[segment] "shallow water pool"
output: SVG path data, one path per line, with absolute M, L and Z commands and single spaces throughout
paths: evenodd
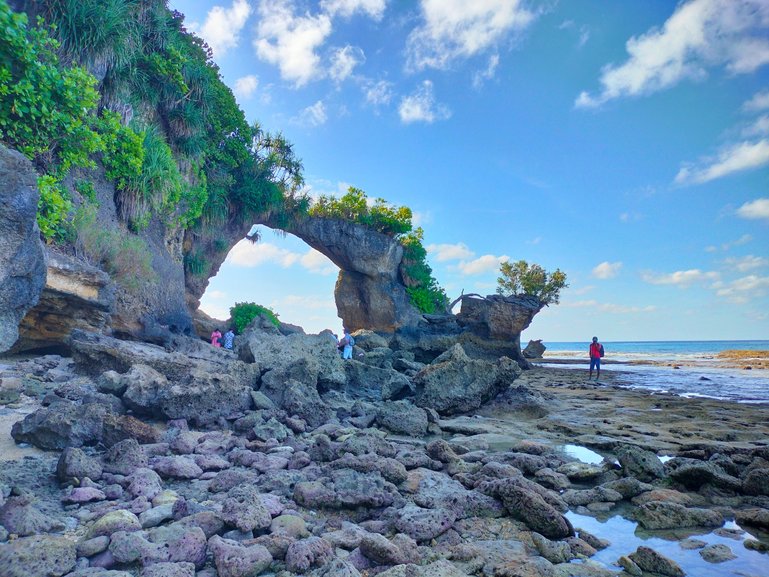
M 746 549 L 743 544 L 746 538 L 752 538 L 747 532 L 735 539 L 718 535 L 708 529 L 690 530 L 683 534 L 680 529 L 676 536 L 660 531 L 650 532 L 639 528 L 637 523 L 626 519 L 618 514 L 603 520 L 588 516 L 576 514 L 570 511 L 565 515 L 576 529 L 580 528 L 611 542 L 610 546 L 596 553 L 591 560 L 604 564 L 608 568 L 617 570 L 622 569 L 615 563 L 620 556 L 632 554 L 639 546 L 649 547 L 679 564 L 687 576 L 706 577 L 769 577 L 769 555 Z M 737 558 L 720 563 L 709 563 L 700 556 L 701 549 L 683 549 L 678 539 L 688 537 L 710 544 L 722 544 L 728 546 Z M 741 531 L 735 522 L 727 522 L 723 528 Z

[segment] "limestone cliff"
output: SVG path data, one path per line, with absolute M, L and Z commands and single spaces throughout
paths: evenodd
M 37 176 L 31 163 L 19 153 L 0 145 L 0 352 L 8 350 L 18 338 L 18 322 L 37 301 L 45 282 L 46 264 L 36 216 L 39 194 L 37 188 Z

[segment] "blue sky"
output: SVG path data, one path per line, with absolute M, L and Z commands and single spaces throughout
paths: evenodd
M 769 4 L 764 0 L 712 0 L 621 2 L 609 0 L 473 0 L 240 0 L 172 1 L 172 6 L 186 15 L 186 25 L 210 44 L 222 74 L 249 119 L 286 136 L 303 161 L 309 194 L 341 194 L 351 185 L 415 211 L 415 223 L 423 227 L 431 266 L 452 300 L 463 291 L 493 294 L 500 261 L 522 259 L 567 272 L 570 286 L 562 294 L 561 304 L 544 309 L 522 337 L 554 341 L 585 340 L 596 334 L 603 340 L 769 339 Z M 234 302 L 252 301 L 273 307 L 283 320 L 315 331 L 340 328 L 333 300 L 336 267 L 298 240 L 264 230 L 261 244 L 237 244 L 201 301 L 204 311 L 223 319 Z

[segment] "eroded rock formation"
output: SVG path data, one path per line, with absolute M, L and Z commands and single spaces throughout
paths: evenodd
M 17 340 L 19 322 L 38 299 L 46 279 L 46 263 L 36 218 L 38 200 L 37 175 L 32 165 L 23 155 L 0 145 L 0 352 L 8 350 Z
M 19 339 L 12 350 L 16 352 L 62 346 L 67 342 L 72 330 L 79 329 L 95 332 L 102 332 L 109 327 L 111 313 L 115 304 L 115 286 L 108 274 L 83 262 L 54 251 L 48 251 L 46 280 L 38 303 L 24 316 L 19 325 Z

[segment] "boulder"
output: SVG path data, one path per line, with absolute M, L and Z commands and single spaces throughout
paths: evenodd
M 60 577 L 69 573 L 75 568 L 76 560 L 76 549 L 75 542 L 71 539 L 66 537 L 47 535 L 37 535 L 15 539 L 7 544 L 0 544 L 0 565 L 3 577 L 35 577 L 39 576 Z
M 413 380 L 416 387 L 416 397 L 415 401 L 418 406 L 430 408 L 443 415 L 470 411 L 479 407 L 506 389 L 520 374 L 521 370 L 515 362 L 505 356 L 493 363 L 485 361 L 470 359 L 465 353 L 461 345 L 457 344 L 418 373 Z
M 11 430 L 11 435 L 16 442 L 25 442 L 46 450 L 61 450 L 67 447 L 81 447 L 87 445 L 93 445 L 102 440 L 103 432 L 103 422 L 111 410 L 105 405 L 100 403 L 91 403 L 83 404 L 66 401 L 62 401 L 40 409 L 28 415 L 21 421 L 15 422 Z
M 639 546 L 636 551 L 628 556 L 638 567 L 644 571 L 669 577 L 684 577 L 685 573 L 676 562 L 662 555 L 649 547 Z
M 0 241 L 0 352 L 6 352 L 18 339 L 19 322 L 37 302 L 46 280 L 46 258 L 36 218 L 39 195 L 37 184 L 37 175 L 31 162 L 20 153 L 0 145 Z
M 272 554 L 263 546 L 258 544 L 243 546 L 234 541 L 215 535 L 208 542 L 208 550 L 212 557 L 219 577 L 246 577 L 259 574 L 270 566 L 273 560 Z
M 560 539 L 574 535 L 574 530 L 570 522 L 557 510 L 543 499 L 539 494 L 512 483 L 506 483 L 499 486 L 498 494 L 508 512 L 513 516 L 521 520 L 531 529 L 550 539 Z
M 347 381 L 343 363 L 332 340 L 325 335 L 307 335 L 296 333 L 286 336 L 252 328 L 241 335 L 241 358 L 259 363 L 262 373 L 273 371 L 290 375 L 295 379 L 313 386 L 318 385 L 324 388 L 339 389 L 343 388 Z M 300 372 L 291 372 L 298 363 L 302 363 Z
M 546 349 L 545 345 L 542 344 L 542 339 L 536 340 L 530 340 L 527 345 L 522 352 L 523 356 L 528 359 L 541 359 Z
M 408 401 L 403 400 L 399 401 L 388 401 L 381 404 L 377 412 L 376 420 L 378 425 L 395 433 L 408 435 L 412 437 L 422 437 L 427 433 L 428 421 L 427 414 L 425 410 L 414 405 Z
M 718 512 L 713 510 L 697 508 L 689 508 L 673 502 L 653 501 L 642 505 L 633 513 L 640 525 L 647 529 L 670 529 L 684 527 L 720 527 L 724 522 L 723 516 Z
M 623 475 L 629 477 L 634 477 L 643 482 L 650 482 L 665 477 L 665 472 L 664 465 L 656 454 L 632 445 L 620 445 L 615 451 L 618 459 L 623 470 Z
M 368 363 L 361 362 L 353 359 L 345 362 L 344 367 L 347 378 L 346 392 L 353 397 L 374 401 L 385 400 L 396 400 L 413 394 L 414 386 L 406 376 L 393 369 L 376 367 Z

